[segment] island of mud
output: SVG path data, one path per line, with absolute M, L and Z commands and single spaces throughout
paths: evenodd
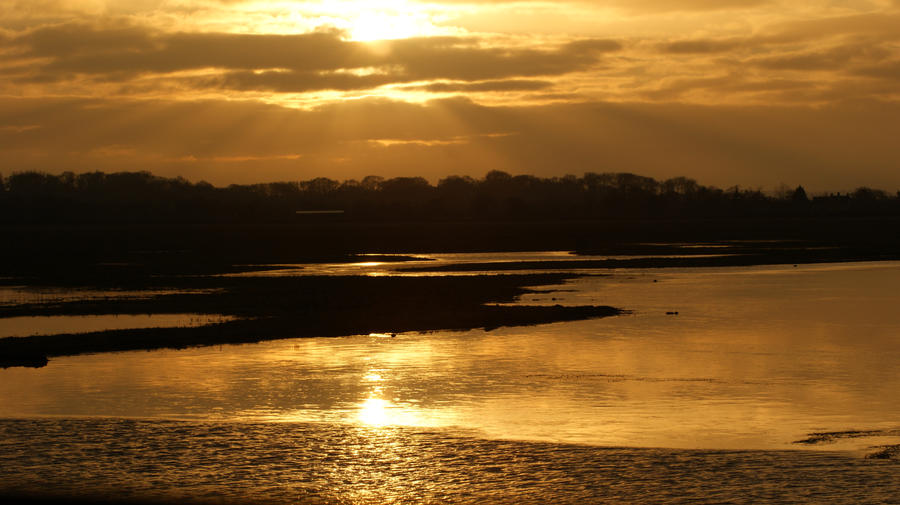
M 172 313 L 213 313 L 231 317 L 227 321 L 198 327 L 152 328 L 97 331 L 89 333 L 0 338 L 0 366 L 43 366 L 49 357 L 95 352 L 184 347 L 230 343 L 244 343 L 283 338 L 337 336 L 374 333 L 420 332 L 539 324 L 616 315 L 621 310 L 607 306 L 527 306 L 511 304 L 531 287 L 560 283 L 573 276 L 555 274 L 536 275 L 437 277 L 376 277 L 354 276 L 239 277 L 207 276 L 148 277 L 142 288 L 192 288 L 188 293 L 176 292 L 135 299 L 129 298 L 90 299 L 14 305 L 0 308 L 0 317 Z M 132 279 L 132 289 L 141 284 Z

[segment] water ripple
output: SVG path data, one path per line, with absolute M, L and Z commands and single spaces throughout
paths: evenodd
M 372 503 L 684 503 L 704 502 L 751 503 L 895 503 L 900 479 L 896 462 L 856 458 L 840 453 L 793 451 L 713 451 L 617 448 L 480 439 L 451 432 L 393 427 L 369 427 L 311 423 L 229 423 L 91 419 L 0 420 L 0 490 L 7 493 L 51 493 L 70 497 L 166 500 L 211 500 L 230 502 L 367 504 Z

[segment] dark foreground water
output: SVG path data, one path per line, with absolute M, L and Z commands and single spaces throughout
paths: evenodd
M 510 503 L 899 503 L 900 467 L 893 461 L 862 459 L 838 453 L 794 451 L 727 451 L 609 448 L 567 444 L 494 440 L 402 427 L 374 427 L 316 423 L 223 423 L 111 420 L 44 420 L 7 421 L 0 423 L 0 485 L 4 490 L 70 496 L 156 499 L 170 501 L 207 499 L 253 503 Z

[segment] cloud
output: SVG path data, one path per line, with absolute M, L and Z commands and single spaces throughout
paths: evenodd
M 894 59 L 896 60 L 888 61 L 875 65 L 864 66 L 853 69 L 852 72 L 857 75 L 882 79 L 900 81 L 900 60 Z
M 752 8 L 770 4 L 771 0 L 652 0 L 608 0 L 601 5 L 613 6 L 632 11 L 647 12 L 697 11 L 715 11 Z
M 41 67 L 48 71 L 61 71 L 95 74 L 124 72 L 141 73 L 163 73 L 208 68 L 249 69 L 285 68 L 299 71 L 330 70 L 362 66 L 373 58 L 360 44 L 343 41 L 337 33 L 311 33 L 299 35 L 272 35 L 209 33 L 165 33 L 139 28 L 110 29 L 83 24 L 68 24 L 38 29 L 15 38 L 10 44 L 24 50 L 24 56 L 51 60 Z
M 236 71 L 209 78 L 192 80 L 199 87 L 215 87 L 227 89 L 245 91 L 252 90 L 285 93 L 295 93 L 324 90 L 335 90 L 344 91 L 368 89 L 396 82 L 397 78 L 391 75 L 381 74 L 358 75 L 347 73 L 325 73 L 282 71 L 253 72 L 245 71 Z
M 511 79 L 509 80 L 497 80 L 474 82 L 437 82 L 425 85 L 411 86 L 407 88 L 417 90 L 440 93 L 455 92 L 484 92 L 507 91 L 530 91 L 546 89 L 553 86 L 553 82 L 540 80 Z
M 14 76 L 22 82 L 44 82 L 69 79 L 76 75 L 89 76 L 94 80 L 121 81 L 140 76 L 215 69 L 222 72 L 217 78 L 190 81 L 242 90 L 305 91 L 328 89 L 359 89 L 387 84 L 439 79 L 463 81 L 477 81 L 564 74 L 589 68 L 597 63 L 604 54 L 620 50 L 622 46 L 617 41 L 598 39 L 581 39 L 557 46 L 534 48 L 491 46 L 478 38 L 446 37 L 415 38 L 367 43 L 344 40 L 339 32 L 327 31 L 293 35 L 228 34 L 224 33 L 166 33 L 133 26 L 106 28 L 76 23 L 39 28 L 6 40 L 5 46 L 16 51 L 14 58 L 33 61 L 27 73 Z
M 751 59 L 750 63 L 764 68 L 776 70 L 798 70 L 802 71 L 821 70 L 840 70 L 846 68 L 851 62 L 877 62 L 890 55 L 891 51 L 876 44 L 849 44 L 831 47 L 820 50 L 790 53 Z
M 688 39 L 666 42 L 659 44 L 660 52 L 671 54 L 702 54 L 726 52 L 747 45 L 748 40 L 744 39 L 729 38 L 727 39 L 712 39 L 705 38 L 701 39 Z
M 765 32 L 774 38 L 780 38 L 786 42 L 794 40 L 812 40 L 843 35 L 854 34 L 864 35 L 871 38 L 876 37 L 882 40 L 895 40 L 900 39 L 900 14 L 888 12 L 880 12 L 834 16 L 827 16 L 799 19 L 794 19 L 774 23 L 766 27 Z
M 733 9 L 742 9 L 756 7 L 771 3 L 771 0 L 570 0 L 557 3 L 571 5 L 586 4 L 596 8 L 615 8 L 630 11 L 647 12 L 700 11 L 715 11 Z M 501 5 L 508 4 L 543 4 L 549 2 L 538 0 L 489 0 L 485 1 L 467 0 L 429 0 L 428 3 L 453 5 L 458 4 L 476 5 L 493 4 Z
M 758 95 L 762 94 L 768 97 L 790 91 L 816 89 L 816 82 L 793 79 L 763 79 L 742 73 L 737 73 L 719 76 L 696 78 L 678 78 L 666 80 L 657 88 L 644 92 L 645 96 L 658 100 L 676 100 L 692 93 L 702 92 L 707 93 L 711 92 L 720 95 L 728 94 L 733 95 L 743 94 Z

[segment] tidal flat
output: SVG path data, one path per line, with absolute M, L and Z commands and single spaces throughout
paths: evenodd
M 0 366 L 43 364 L 43 358 L 92 352 L 185 347 L 189 346 L 255 342 L 282 338 L 338 336 L 384 332 L 388 333 L 530 325 L 620 314 L 621 310 L 607 306 L 533 306 L 509 305 L 519 296 L 527 292 L 529 287 L 564 282 L 568 276 L 559 274 L 521 276 L 409 277 L 375 277 L 359 276 L 223 277 L 219 276 L 155 278 L 151 282 L 171 288 L 203 288 L 204 292 L 161 294 L 139 299 L 120 298 L 72 300 L 47 303 L 29 303 L 0 307 L 0 318 L 73 315 L 184 313 L 220 314 L 230 320 L 197 326 L 114 329 L 73 334 L 68 332 L 0 339 Z
M 27 344 L 50 361 L 40 368 L 12 367 L 0 370 L 0 457 L 5 469 L 0 495 L 40 503 L 81 502 L 200 503 L 685 503 L 717 501 L 735 503 L 891 503 L 900 485 L 896 464 L 900 430 L 896 373 L 900 268 L 897 261 L 860 261 L 859 250 L 781 241 L 632 244 L 609 250 L 360 255 L 293 262 L 235 264 L 230 268 L 146 273 L 131 265 L 94 265 L 102 276 L 74 274 L 56 286 L 52 274 L 8 278 L 8 285 L 83 290 L 91 296 L 38 297 L 0 307 L 0 318 L 159 313 L 217 313 L 235 319 L 196 328 L 129 329 L 0 340 Z M 737 258 L 745 263 L 720 266 L 718 258 Z
M 294 423 L 228 423 L 87 419 L 83 420 L 0 421 L 0 436 L 9 441 L 0 458 L 7 470 L 0 478 L 0 485 L 12 498 L 36 505 L 101 503 L 146 505 L 170 503 L 207 504 L 377 504 L 381 503 L 538 504 L 624 503 L 635 504 L 740 503 L 896 503 L 897 465 L 890 461 L 855 459 L 839 454 L 818 452 L 643 449 L 485 439 L 450 432 L 398 427 L 367 427 Z M 55 488 L 34 492 L 50 481 Z M 96 458 L 82 458 L 84 454 L 98 454 Z M 36 432 L 40 437 L 26 442 Z

